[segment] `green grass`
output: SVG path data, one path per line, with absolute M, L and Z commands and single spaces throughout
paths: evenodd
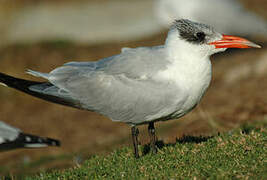
M 61 171 L 54 171 L 49 173 L 43 172 L 36 176 L 24 177 L 29 180 L 36 179 L 123 179 L 180 179 L 192 179 L 195 177 L 198 179 L 261 179 L 267 179 L 267 133 L 266 126 L 254 127 L 256 126 L 246 125 L 239 129 L 211 137 L 185 137 L 181 139 L 177 139 L 177 142 L 173 144 L 160 144 L 159 152 L 155 155 L 150 154 L 148 145 L 143 146 L 139 149 L 144 153 L 140 159 L 134 159 L 132 152 L 132 148 L 127 147 L 116 150 L 107 156 L 97 155 L 91 157 L 79 167 L 68 169 Z

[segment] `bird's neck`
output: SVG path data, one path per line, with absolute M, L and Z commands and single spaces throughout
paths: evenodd
M 189 86 L 202 81 L 203 82 L 207 82 L 209 83 L 211 79 L 211 72 L 212 74 L 211 63 L 209 57 L 204 57 L 194 56 L 194 54 L 189 54 L 185 55 L 185 54 L 181 55 L 169 52 L 167 55 L 169 60 L 170 60 L 168 70 L 173 76 L 174 79 L 180 82 L 188 83 Z
M 211 78 L 211 63 L 208 55 L 204 53 L 197 52 L 196 50 L 188 48 L 189 44 L 184 43 L 180 41 L 176 41 L 177 38 L 172 38 L 172 40 L 166 42 L 165 47 L 166 58 L 169 62 L 167 68 L 159 73 L 160 77 L 168 81 L 172 81 L 179 86 L 183 86 L 189 89 L 198 86 L 205 89 L 207 88 L 210 82 Z

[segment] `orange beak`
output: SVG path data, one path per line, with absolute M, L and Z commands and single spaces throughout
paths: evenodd
M 223 38 L 220 40 L 214 42 L 208 43 L 211 45 L 215 45 L 215 48 L 260 48 L 262 47 L 246 39 L 240 37 L 227 35 L 223 35 Z

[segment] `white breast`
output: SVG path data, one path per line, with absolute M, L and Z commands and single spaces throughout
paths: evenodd
M 176 112 L 173 113 L 178 115 L 185 114 L 193 108 L 200 101 L 208 87 L 210 83 L 212 74 L 211 63 L 208 58 L 194 61 L 194 59 L 185 61 L 173 61 L 165 70 L 161 71 L 157 74 L 157 79 L 160 79 L 165 82 L 175 84 L 177 88 L 177 103 Z M 181 101 L 183 102 L 181 106 Z

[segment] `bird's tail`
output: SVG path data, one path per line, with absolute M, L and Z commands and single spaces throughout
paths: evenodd
M 6 140 L 0 144 L 0 151 L 5 151 L 20 148 L 40 148 L 50 146 L 60 146 L 60 141 L 59 141 L 55 139 L 44 137 L 40 137 L 35 135 L 27 134 L 21 132 L 16 139 L 12 140 Z
M 57 88 L 52 84 L 48 82 L 39 82 L 27 80 L 22 79 L 10 76 L 3 73 L 0 73 L 0 84 L 9 87 L 16 89 L 25 93 L 42 99 L 48 101 L 64 105 L 78 108 L 79 104 L 66 93 L 65 94 L 59 93 L 59 89 Z M 46 90 L 49 89 L 53 89 L 49 91 Z

